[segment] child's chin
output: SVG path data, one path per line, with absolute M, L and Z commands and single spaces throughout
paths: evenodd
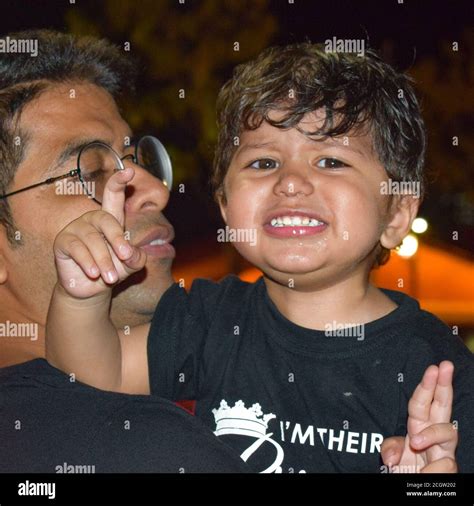
M 268 266 L 260 268 L 265 272 L 267 270 L 274 273 L 276 272 L 281 274 L 290 278 L 293 276 L 298 277 L 302 280 L 306 277 L 313 277 L 323 266 L 323 262 L 305 258 L 294 258 L 290 259 L 286 259 L 278 261 L 269 262 Z

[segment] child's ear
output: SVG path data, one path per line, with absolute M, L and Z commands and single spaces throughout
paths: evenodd
M 410 232 L 412 223 L 416 216 L 421 202 L 420 198 L 410 195 L 394 196 L 390 205 L 390 218 L 381 236 L 380 242 L 384 248 L 392 249 L 400 245 L 405 237 Z
M 217 201 L 220 209 L 221 215 L 225 223 L 227 223 L 227 214 L 226 210 L 227 206 L 227 202 L 224 190 L 223 188 L 222 188 L 217 191 L 216 196 Z

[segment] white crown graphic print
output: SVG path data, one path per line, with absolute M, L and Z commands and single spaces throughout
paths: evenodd
M 228 434 L 232 434 L 252 436 L 258 438 L 266 436 L 269 421 L 277 416 L 273 414 L 263 414 L 260 404 L 256 403 L 250 408 L 246 408 L 244 403 L 241 399 L 235 403 L 234 407 L 230 407 L 225 400 L 222 400 L 218 409 L 212 409 L 216 424 L 216 428 L 215 435 L 219 436 Z

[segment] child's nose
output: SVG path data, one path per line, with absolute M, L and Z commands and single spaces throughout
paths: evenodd
M 314 188 L 305 171 L 293 164 L 292 166 L 281 169 L 278 174 L 279 178 L 274 187 L 274 193 L 279 196 L 283 195 L 290 197 L 301 195 L 307 196 L 313 193 Z

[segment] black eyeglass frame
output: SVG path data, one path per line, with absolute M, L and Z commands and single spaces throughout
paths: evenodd
M 115 170 L 124 170 L 123 160 L 131 158 L 133 163 L 141 166 L 138 162 L 138 151 L 141 141 L 147 138 L 151 138 L 158 142 L 158 146 L 160 159 L 164 161 L 167 165 L 167 173 L 162 181 L 165 186 L 171 191 L 172 177 L 172 166 L 167 152 L 162 143 L 155 136 L 143 136 L 135 143 L 135 153 L 126 155 L 122 157 L 108 144 L 100 141 L 94 141 L 83 146 L 79 152 L 77 158 L 77 168 L 59 176 L 49 178 L 45 180 L 0 196 L 0 201 L 19 193 L 44 185 L 49 185 L 59 180 L 77 176 L 87 193 L 87 187 L 85 182 L 82 177 L 80 166 L 80 158 L 83 151 L 93 145 L 99 145 L 111 150 L 120 164 L 120 168 Z M 101 202 L 88 194 L 88 198 L 101 205 Z

